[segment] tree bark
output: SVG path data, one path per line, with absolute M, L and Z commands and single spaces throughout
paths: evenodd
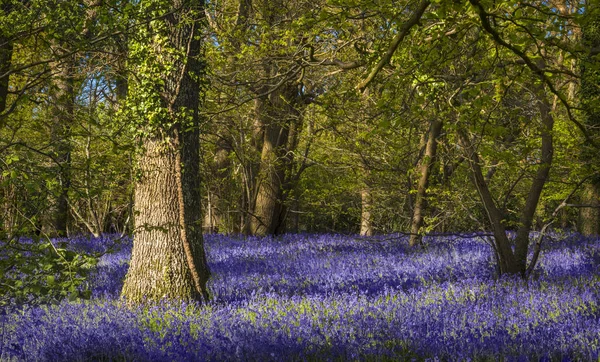
M 579 213 L 579 232 L 584 235 L 600 235 L 600 186 L 595 183 L 588 183 L 583 186 L 581 198 L 581 204 L 586 206 L 580 208 Z
M 598 154 L 598 148 L 587 144 L 581 158 L 588 164 L 589 172 L 595 175 L 589 183 L 584 186 L 581 198 L 581 204 L 593 206 L 579 208 L 579 231 L 585 235 L 596 235 L 600 234 L 600 190 L 600 178 L 599 165 L 597 160 Z M 598 130 L 600 126 L 600 56 L 588 54 L 581 63 L 581 89 L 580 94 L 582 107 L 586 118 L 585 123 L 596 140 L 600 134 Z M 600 7 L 596 4 L 591 4 L 585 8 L 587 21 L 582 28 L 582 40 L 585 48 L 590 49 L 600 47 Z
M 481 163 L 478 155 L 464 132 L 459 132 L 460 141 L 467 154 L 466 157 L 470 165 L 474 182 L 483 204 L 494 233 L 495 247 L 498 257 L 500 273 L 517 274 L 525 278 L 527 267 L 527 253 L 530 242 L 529 235 L 535 213 L 543 188 L 548 177 L 553 157 L 553 140 L 552 133 L 554 122 L 549 103 L 542 87 L 537 87 L 537 100 L 541 121 L 540 129 L 541 137 L 541 158 L 520 217 L 520 224 L 515 241 L 516 247 L 513 253 L 510 241 L 507 236 L 503 223 L 502 213 L 495 204 L 484 177 L 481 167 Z
M 59 62 L 52 63 L 51 67 L 53 74 L 51 89 L 49 93 L 51 105 L 51 138 L 57 164 L 58 192 L 55 196 L 54 201 L 54 220 L 53 224 L 55 232 L 58 236 L 67 236 L 67 231 L 69 210 L 68 203 L 69 203 L 68 196 L 71 184 L 71 128 L 74 121 L 75 103 L 74 78 L 75 70 L 72 57 L 69 57 Z M 60 46 L 54 45 L 60 49 Z
M 0 34 L 0 115 L 5 111 L 7 103 L 9 80 L 8 72 L 9 72 L 11 64 L 13 47 L 12 41 L 8 37 L 3 34 Z M 5 5 L 2 7 L 6 7 Z
M 216 233 L 227 229 L 225 224 L 232 224 L 225 220 L 226 216 L 223 211 L 224 206 L 224 202 L 229 191 L 228 182 L 228 178 L 231 172 L 230 168 L 231 164 L 229 157 L 230 149 L 228 142 L 220 139 L 217 143 L 217 149 L 214 156 L 213 172 L 214 178 L 212 185 L 208 192 L 208 207 L 205 215 L 204 228 L 211 233 Z
M 162 120 L 150 134 L 143 139 L 143 151 L 138 161 L 140 176 L 135 185 L 135 232 L 131 263 L 123 288 L 122 295 L 130 304 L 168 299 L 206 301 L 209 296 L 206 284 L 210 275 L 202 235 L 201 197 L 200 192 L 200 154 L 199 119 L 200 85 L 198 81 L 206 74 L 201 59 L 201 19 L 197 18 L 203 14 L 203 2 L 181 0 L 172 2 L 172 8 L 164 19 L 168 34 L 169 46 L 185 53 L 184 59 L 167 59 L 174 67 L 163 74 L 159 92 L 162 105 L 168 111 L 169 117 Z
M 297 87 L 294 83 L 289 82 L 270 94 L 264 109 L 262 117 L 264 128 L 260 167 L 257 179 L 257 186 L 256 199 L 252 216 L 250 229 L 253 235 L 274 235 L 281 231 L 285 216 L 284 198 L 285 194 L 284 188 L 288 180 L 289 162 L 289 137 L 292 124 L 298 121 L 299 115 L 295 108 Z
M 413 216 L 411 224 L 411 232 L 409 242 L 410 247 L 421 243 L 422 237 L 420 234 L 421 228 L 423 225 L 424 213 L 427 206 L 426 193 L 429 181 L 429 177 L 432 169 L 435 162 L 436 156 L 438 139 L 441 133 L 443 122 L 440 120 L 434 120 L 430 126 L 425 153 L 420 166 L 420 177 L 418 182 L 415 202 L 413 210 Z
M 372 216 L 371 211 L 373 206 L 372 199 L 371 189 L 366 185 L 361 189 L 361 219 L 360 236 L 372 236 L 373 234 Z

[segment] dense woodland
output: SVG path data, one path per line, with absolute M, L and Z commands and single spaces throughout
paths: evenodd
M 280 0 L 141 0 L 3 0 L 0 12 L 0 225 L 2 240 L 109 233 L 134 234 L 133 258 L 122 293 L 131 300 L 169 295 L 195 299 L 207 298 L 206 283 L 209 278 L 202 233 L 269 235 L 304 232 L 356 233 L 364 236 L 400 232 L 410 236 L 410 245 L 418 247 L 424 234 L 484 231 L 491 235 L 500 273 L 528 275 L 536 261 L 542 239 L 530 237 L 530 232 L 563 228 L 594 236 L 600 232 L 600 4 L 592 0 L 574 1 Z M 146 278 L 151 268 L 170 271 L 169 278 Z M 533 250 L 535 255 L 528 265 L 527 254 Z

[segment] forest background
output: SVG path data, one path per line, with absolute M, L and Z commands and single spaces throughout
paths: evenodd
M 137 246 L 151 239 L 168 247 L 184 241 L 174 254 L 184 256 L 189 269 L 174 262 L 200 295 L 208 278 L 201 233 L 276 235 L 288 232 L 407 233 L 416 247 L 425 233 L 489 231 L 501 272 L 528 274 L 536 261 L 540 241 L 530 240 L 530 231 L 564 228 L 595 236 L 600 230 L 600 181 L 598 152 L 600 116 L 600 7 L 595 1 L 348 1 L 226 0 L 220 1 L 4 0 L 0 10 L 0 238 L 11 241 L 23 235 L 43 237 L 114 232 L 135 235 Z M 134 300 L 145 290 L 132 268 L 123 292 Z M 132 264 L 141 270 L 156 261 L 136 259 L 135 245 Z M 526 256 L 534 245 L 535 260 L 528 265 Z M 516 230 L 515 240 L 508 239 L 506 230 Z

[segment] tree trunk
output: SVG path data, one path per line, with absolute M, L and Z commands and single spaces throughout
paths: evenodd
M 224 140 L 217 141 L 217 149 L 215 153 L 213 170 L 214 180 L 208 196 L 209 200 L 209 207 L 206 214 L 209 217 L 205 217 L 205 225 L 211 233 L 227 230 L 227 225 L 232 224 L 226 220 L 226 214 L 224 214 L 224 209 L 226 197 L 229 192 L 228 181 L 231 172 L 230 168 L 231 164 L 229 157 L 230 149 L 229 144 Z
M 284 156 L 286 152 L 285 147 L 288 135 L 288 129 L 286 125 L 275 121 L 270 123 L 266 128 L 263 146 L 261 156 L 261 164 L 258 179 L 257 191 L 258 190 L 251 222 L 251 233 L 255 235 L 270 235 L 275 234 L 281 222 L 281 214 L 283 210 L 282 189 L 283 181 L 285 177 L 285 170 L 282 166 Z
M 581 203 L 584 206 L 579 209 L 579 232 L 584 235 L 600 235 L 600 186 L 594 183 L 588 183 L 583 186 L 581 198 Z
M 6 109 L 8 92 L 9 80 L 8 72 L 10 69 L 12 57 L 13 45 L 9 38 L 3 34 L 0 34 L 0 115 L 2 115 Z M 5 12 L 8 12 L 7 5 L 3 5 L 2 7 Z
M 157 85 L 162 107 L 168 112 L 168 118 L 160 120 L 143 140 L 143 151 L 139 161 L 140 176 L 135 185 L 135 231 L 131 262 L 121 294 L 130 304 L 164 299 L 193 300 L 208 300 L 207 282 L 210 274 L 206 258 L 202 234 L 200 182 L 200 157 L 199 116 L 200 86 L 199 82 L 205 74 L 204 66 L 199 58 L 201 54 L 201 20 L 196 18 L 203 13 L 203 3 L 199 1 L 173 1 L 171 12 L 164 19 L 165 27 L 158 27 L 159 31 L 167 28 L 168 46 L 184 54 L 183 59 L 173 59 L 159 48 L 165 44 L 151 44 L 151 49 L 160 53 L 163 59 L 149 51 L 149 61 L 161 61 L 174 66 L 163 74 Z M 137 79 L 144 76 L 151 77 L 140 73 Z M 146 83 L 157 79 L 145 79 Z
M 371 211 L 373 206 L 372 203 L 372 196 L 370 188 L 366 184 L 361 190 L 361 219 L 360 236 L 373 236 L 373 231 L 372 218 Z
M 420 230 L 423 225 L 424 214 L 426 206 L 426 192 L 428 185 L 431 171 L 435 162 L 438 139 L 441 133 L 443 122 L 439 120 L 434 120 L 430 126 L 425 153 L 420 166 L 420 176 L 417 187 L 417 191 L 413 211 L 413 216 L 411 224 L 411 232 L 409 242 L 410 247 L 421 243 L 422 236 L 420 234 Z
M 498 258 L 500 273 L 517 274 L 526 277 L 527 265 L 527 254 L 530 241 L 529 235 L 535 213 L 543 188 L 548 177 L 553 157 L 553 143 L 552 132 L 554 121 L 551 112 L 551 107 L 543 90 L 540 86 L 537 90 L 537 100 L 541 121 L 540 129 L 541 137 L 541 159 L 534 177 L 524 206 L 520 218 L 520 224 L 515 241 L 516 247 L 514 253 L 505 231 L 502 213 L 497 207 L 489 190 L 482 171 L 479 156 L 464 132 L 459 132 L 460 141 L 466 152 L 466 157 L 471 167 L 473 179 L 493 230 L 496 251 Z
M 270 94 L 263 116 L 264 132 L 260 168 L 257 179 L 257 194 L 251 221 L 251 233 L 255 235 L 271 235 L 281 232 L 281 228 L 285 218 L 284 195 L 285 197 L 284 187 L 287 182 L 289 167 L 289 154 L 288 143 L 291 125 L 297 121 L 299 116 L 293 107 L 295 100 L 296 84 L 288 83 Z
M 54 230 L 58 236 L 67 236 L 67 231 L 69 208 L 68 193 L 70 189 L 71 181 L 71 129 L 74 119 L 75 104 L 74 81 L 74 60 L 69 57 L 59 62 L 51 63 L 51 68 L 53 72 L 53 78 L 50 92 L 51 110 L 51 132 L 52 146 L 54 150 L 58 181 L 59 183 L 57 193 L 54 200 Z M 57 46 L 58 50 L 62 47 Z
M 585 206 L 579 209 L 579 231 L 585 235 L 600 235 L 600 188 L 600 176 L 598 158 L 598 148 L 587 144 L 582 155 L 583 161 L 588 163 L 589 170 L 594 176 L 589 183 L 585 185 L 581 197 L 581 203 Z M 581 101 L 584 110 L 586 127 L 589 127 L 591 136 L 598 140 L 600 123 L 600 63 L 598 55 L 588 54 L 581 63 L 581 89 L 580 93 Z M 582 29 L 582 36 L 583 44 L 586 49 L 592 49 L 600 47 L 600 7 L 596 4 L 591 4 L 585 8 L 587 21 Z M 588 205 L 593 207 L 584 207 Z

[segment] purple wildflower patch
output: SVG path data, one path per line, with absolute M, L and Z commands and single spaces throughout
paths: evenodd
M 130 240 L 115 241 L 113 237 L 72 239 L 70 247 L 78 251 L 103 253 L 87 281 L 92 292 L 92 300 L 22 308 L 18 311 L 0 315 L 0 359 L 23 361 L 90 360 L 162 361 L 285 360 L 581 360 L 596 361 L 600 352 L 600 249 L 598 241 L 572 235 L 546 244 L 540 262 L 528 282 L 506 277 L 496 278 L 491 247 L 478 237 L 427 237 L 425 249 L 409 249 L 406 239 L 385 237 L 377 241 L 339 235 L 286 235 L 276 238 L 249 238 L 207 235 L 206 244 L 213 278 L 210 282 L 213 300 L 207 305 L 163 303 L 130 310 L 118 298 L 132 248 Z

